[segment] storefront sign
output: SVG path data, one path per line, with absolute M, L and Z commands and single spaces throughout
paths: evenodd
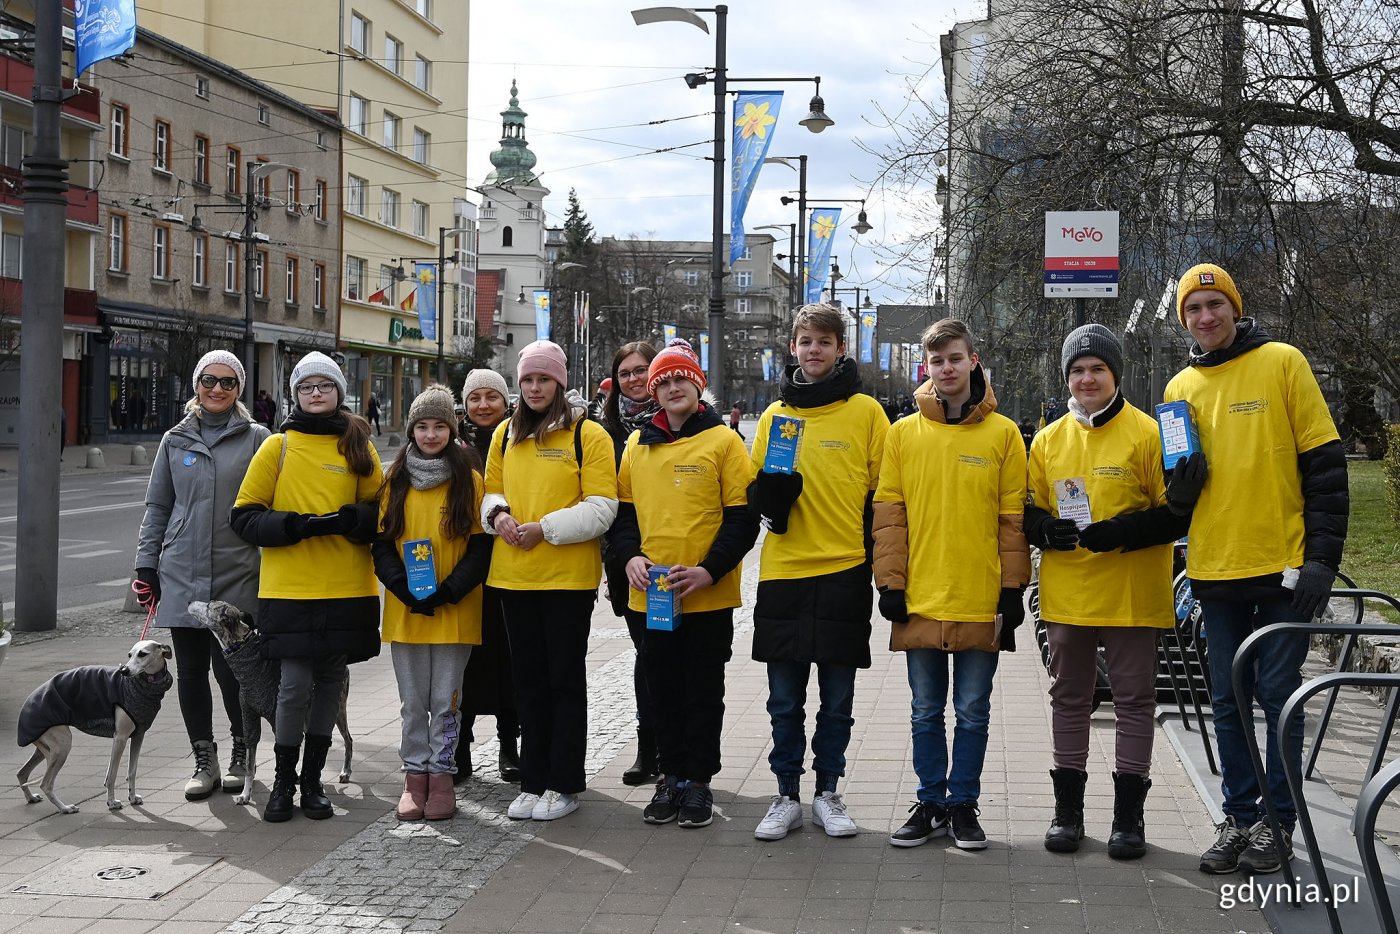
M 391 344 L 401 342 L 404 338 L 420 340 L 425 339 L 423 332 L 417 327 L 407 327 L 401 319 L 395 318 L 390 321 L 389 327 L 388 340 Z

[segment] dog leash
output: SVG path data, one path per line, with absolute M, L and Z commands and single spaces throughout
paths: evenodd
M 149 584 L 140 580 L 132 580 L 131 589 L 136 596 L 139 605 L 147 610 L 147 615 L 141 635 L 141 640 L 145 640 L 151 623 L 156 613 L 157 602 L 153 591 Z

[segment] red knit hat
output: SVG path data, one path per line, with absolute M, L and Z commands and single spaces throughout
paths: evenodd
M 663 380 L 675 376 L 683 377 L 694 383 L 702 393 L 706 387 L 706 377 L 700 366 L 700 361 L 690 344 L 682 338 L 674 338 L 652 360 L 648 371 L 647 384 L 649 393 L 655 397 L 656 386 Z

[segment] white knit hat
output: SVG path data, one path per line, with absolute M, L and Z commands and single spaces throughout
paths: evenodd
M 219 364 L 224 365 L 233 370 L 238 382 L 238 390 L 240 395 L 246 381 L 246 376 L 244 366 L 237 356 L 227 350 L 212 350 L 202 357 L 195 368 L 192 378 L 192 388 L 198 393 L 198 380 L 208 366 Z
M 317 351 L 312 351 L 301 358 L 293 369 L 290 380 L 290 388 L 294 392 L 299 384 L 310 377 L 321 376 L 329 379 L 336 384 L 340 394 L 338 402 L 343 404 L 347 393 L 347 380 L 340 368 L 331 358 Z
M 490 369 L 478 368 L 471 370 L 467 375 L 462 390 L 461 398 L 464 404 L 472 392 L 479 389 L 490 389 L 499 393 L 503 400 L 509 400 L 509 392 L 504 377 Z

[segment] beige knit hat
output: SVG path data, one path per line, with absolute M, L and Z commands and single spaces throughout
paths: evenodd
M 437 419 L 446 423 L 455 437 L 458 427 L 455 411 L 455 400 L 450 389 L 438 384 L 431 384 L 413 400 L 410 406 L 406 422 L 406 429 L 411 432 L 416 422 L 427 419 Z
M 477 368 L 471 370 L 467 375 L 462 390 L 461 397 L 464 405 L 473 391 L 480 389 L 490 389 L 498 392 L 503 400 L 509 400 L 509 391 L 503 376 L 489 369 Z

